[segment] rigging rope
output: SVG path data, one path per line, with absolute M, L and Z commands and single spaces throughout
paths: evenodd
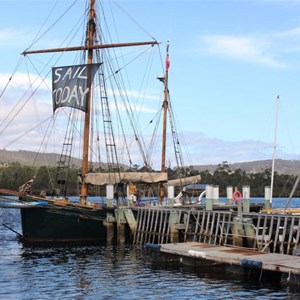
M 140 24 L 130 15 L 125 11 L 123 7 L 122 7 L 114 0 L 112 1 L 126 16 L 127 14 L 128 18 L 132 20 L 134 24 L 136 24 L 140 29 L 141 27 L 141 30 L 151 38 L 154 40 L 156 40 L 144 27 Z
M 149 166 L 147 156 L 143 150 L 147 148 L 142 134 L 137 133 L 142 131 L 139 126 L 139 119 L 135 116 L 134 111 L 138 111 L 137 102 L 133 107 L 129 100 L 129 97 L 126 91 L 124 79 L 116 77 L 122 70 L 126 70 L 125 68 L 132 63 L 149 51 L 149 47 L 147 47 L 142 51 L 139 49 L 126 54 L 127 55 L 131 55 L 139 51 L 138 55 L 135 55 L 134 58 L 126 62 L 124 60 L 124 56 L 122 48 L 117 50 L 122 54 L 119 58 L 123 59 L 123 64 L 121 67 L 116 59 L 117 67 L 113 67 L 114 60 L 108 57 L 109 66 L 111 71 L 111 75 L 105 79 L 107 80 L 111 78 L 115 81 L 117 88 L 120 92 L 120 95 L 114 95 L 114 99 L 116 108 L 118 109 L 119 105 L 117 102 L 117 98 L 120 97 L 127 114 L 130 123 L 134 133 L 134 138 L 137 144 L 138 148 L 143 160 L 145 166 Z M 129 159 L 130 166 L 132 162 L 128 142 L 128 135 L 125 141 L 125 146 Z M 101 7 L 104 23 L 107 27 L 106 16 L 103 12 L 102 7 Z M 121 124 L 121 130 L 124 137 L 125 135 L 124 126 Z M 142 84 L 145 84 L 146 80 L 145 72 L 142 82 Z M 110 50 L 116 55 L 114 56 L 117 57 L 115 48 Z M 111 37 L 109 33 L 107 37 L 111 44 Z M 138 99 L 145 95 L 141 95 L 141 92 L 139 92 Z M 118 117 L 119 119 L 121 115 L 119 111 L 117 111 Z M 112 14 L 113 22 L 114 26 L 115 25 L 113 12 Z M 98 18 L 97 21 L 97 27 L 101 28 L 98 24 Z M 149 70 L 150 59 L 147 67 Z M 102 33 L 102 38 L 105 39 L 105 37 Z M 133 90 L 130 86 L 129 90 Z M 111 4 L 109 1 L 109 5 Z M 110 25 L 109 29 L 111 29 Z M 116 25 L 114 28 L 116 29 Z M 117 29 L 116 34 L 117 36 Z
M 48 16 L 45 20 L 40 29 L 37 33 L 36 36 L 33 41 L 30 45 L 25 51 L 29 50 L 32 46 L 36 43 L 52 29 L 59 21 L 63 19 L 63 18 L 67 13 L 67 12 L 71 10 L 71 8 L 75 5 L 78 0 L 75 0 L 56 20 L 51 26 L 40 35 L 39 35 L 41 32 L 46 23 L 52 14 L 56 6 L 59 1 L 57 0 L 53 7 Z M 84 12 L 84 15 L 86 15 L 86 12 Z

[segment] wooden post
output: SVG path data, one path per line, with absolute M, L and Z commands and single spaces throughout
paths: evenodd
M 245 235 L 242 220 L 242 218 L 238 216 L 233 218 L 232 230 L 233 238 L 233 246 L 243 247 L 243 238 Z
M 119 208 L 115 210 L 116 221 L 117 231 L 117 244 L 120 245 L 124 245 L 125 243 L 125 228 L 126 220 L 124 212 L 124 208 L 120 207 Z
M 178 243 L 179 241 L 179 232 L 177 228 L 177 224 L 179 223 L 179 215 L 176 211 L 172 211 L 171 213 L 170 211 L 169 219 L 170 237 L 170 242 L 173 243 Z
M 174 186 L 168 186 L 167 189 L 168 193 L 167 197 L 168 195 L 168 205 L 169 205 L 173 206 L 174 204 Z
M 256 248 L 256 233 L 253 224 L 253 220 L 250 218 L 244 218 L 243 221 L 244 225 L 244 229 L 247 240 L 248 246 L 250 248 Z
M 107 216 L 105 222 L 104 220 L 104 224 L 106 227 L 107 232 L 107 236 L 106 240 L 108 245 L 113 245 L 114 243 L 114 221 L 115 219 L 112 213 L 107 213 Z
M 266 209 L 270 209 L 271 205 L 270 204 L 271 191 L 269 186 L 266 186 L 265 189 L 265 193 L 264 208 Z
M 213 210 L 213 186 L 209 185 L 206 185 L 206 210 Z
M 233 205 L 233 187 L 231 186 L 227 186 L 226 190 L 227 196 L 227 204 L 229 205 Z
M 106 190 L 107 206 L 109 207 L 113 207 L 114 190 L 114 186 L 112 185 L 108 185 L 106 186 Z
M 250 187 L 248 186 L 243 186 L 242 190 L 243 198 L 243 212 L 245 213 L 249 213 L 250 211 Z

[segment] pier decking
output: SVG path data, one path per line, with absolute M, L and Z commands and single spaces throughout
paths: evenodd
M 217 263 L 238 266 L 244 269 L 256 271 L 258 270 L 262 273 L 268 271 L 275 272 L 281 274 L 281 282 L 300 285 L 300 257 L 282 254 L 258 252 L 253 250 L 222 246 L 214 245 L 210 245 L 205 243 L 191 242 L 187 242 L 183 243 L 157 244 L 146 243 L 146 248 L 153 252 L 157 252 L 161 255 L 165 254 L 167 255 L 176 256 L 180 262 L 184 262 L 185 257 L 193 260 L 194 264 L 201 267 L 201 262 L 204 264 L 211 263 L 212 265 Z
M 220 272 L 233 269 L 244 276 L 250 276 L 262 282 L 275 280 L 277 282 L 289 284 L 295 284 L 300 287 L 300 217 L 299 213 L 277 212 L 273 213 L 259 212 L 241 212 L 218 206 L 216 210 L 207 210 L 200 206 L 188 207 L 171 207 L 156 206 L 152 207 L 145 207 L 119 208 L 110 222 L 117 224 L 118 241 L 122 243 L 127 242 L 124 236 L 125 226 L 130 230 L 130 237 L 133 244 L 146 246 L 157 261 L 163 263 L 178 263 L 198 268 L 210 266 L 220 268 Z

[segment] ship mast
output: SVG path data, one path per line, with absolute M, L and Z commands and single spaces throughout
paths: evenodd
M 275 123 L 274 135 L 273 150 L 272 161 L 271 178 L 270 196 L 270 208 L 272 208 L 273 191 L 274 181 L 275 162 L 276 151 L 277 145 L 277 136 L 278 118 L 278 112 L 279 100 L 279 96 L 277 96 L 276 102 L 276 106 Z
M 161 172 L 166 172 L 166 165 L 165 167 L 166 159 L 166 144 L 167 124 L 167 120 L 168 100 L 169 93 L 168 84 L 168 71 L 170 63 L 169 58 L 169 42 L 167 43 L 166 52 L 166 65 L 164 79 L 164 92 L 163 113 L 163 122 L 162 143 L 162 155 L 161 168 Z M 161 185 L 160 188 L 160 201 L 162 202 L 164 198 L 165 194 L 165 189 L 163 185 Z
M 93 62 L 93 49 L 89 48 L 88 53 L 88 59 L 87 64 L 89 65 L 88 72 L 87 86 L 88 90 L 86 101 L 87 101 L 87 109 L 85 115 L 84 127 L 83 148 L 82 172 L 83 177 L 83 181 L 81 187 L 80 200 L 80 204 L 86 204 L 87 192 L 88 189 L 85 180 L 85 175 L 88 171 L 88 163 L 89 159 L 88 155 L 89 149 L 90 124 L 91 99 L 91 88 L 92 82 L 91 77 L 92 79 L 91 72 L 92 68 L 91 66 Z M 89 19 L 88 24 L 87 39 L 87 43 L 89 47 L 93 46 L 94 44 L 95 24 L 94 17 L 95 19 L 95 9 L 94 11 L 95 0 L 90 0 Z
M 81 51 L 87 51 L 87 63 L 88 67 L 87 78 L 87 87 L 88 91 L 86 97 L 86 109 L 84 121 L 83 153 L 82 162 L 82 183 L 80 191 L 80 204 L 85 205 L 86 203 L 88 192 L 88 184 L 86 183 L 85 176 L 88 172 L 89 166 L 89 151 L 90 129 L 91 100 L 92 73 L 93 55 L 93 51 L 97 49 L 138 46 L 149 45 L 155 46 L 161 42 L 155 40 L 151 41 L 141 42 L 134 42 L 114 44 L 96 44 L 94 39 L 96 30 L 95 15 L 95 0 L 90 0 L 89 7 L 89 18 L 87 28 L 86 44 L 83 46 L 68 47 L 37 50 L 26 50 L 21 54 L 23 55 L 58 52 Z

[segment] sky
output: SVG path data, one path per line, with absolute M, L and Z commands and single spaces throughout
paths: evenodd
M 143 33 L 164 43 L 170 42 L 169 88 L 173 106 L 179 122 L 180 135 L 183 136 L 187 151 L 187 165 L 217 164 L 226 161 L 230 163 L 259 160 L 272 159 L 273 152 L 276 148 L 276 158 L 289 159 L 298 159 L 300 151 L 299 129 L 300 125 L 300 0 L 120 0 L 111 2 L 122 9 L 129 18 L 138 24 Z M 13 72 L 22 51 L 28 47 L 47 16 L 47 12 L 56 1 L 44 0 L 0 0 L 0 86 L 2 91 L 6 78 Z M 132 27 L 123 26 L 124 34 L 130 36 Z M 59 5 L 69 5 L 72 0 L 62 0 Z M 52 40 L 59 39 L 61 32 L 51 35 Z M 278 107 L 277 130 L 275 135 L 276 106 Z M 73 20 L 65 18 L 66 25 Z

